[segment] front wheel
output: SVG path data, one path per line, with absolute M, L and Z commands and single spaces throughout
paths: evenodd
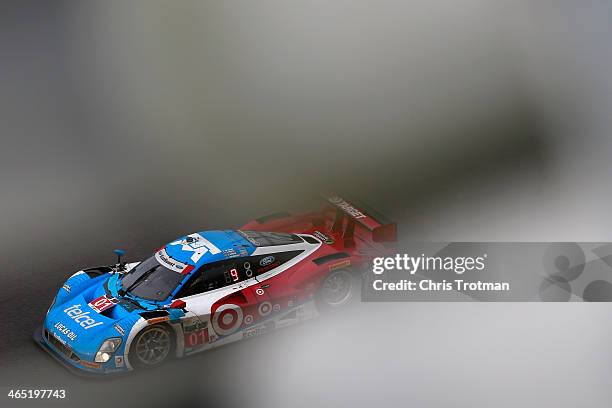
M 137 335 L 131 345 L 129 355 L 130 361 L 135 367 L 142 368 L 149 368 L 157 366 L 163 363 L 170 355 L 174 345 L 170 330 L 165 325 L 154 325 L 146 328 Z
M 323 281 L 317 293 L 316 300 L 317 306 L 321 311 L 325 311 L 345 306 L 358 298 L 359 283 L 357 277 L 347 269 L 340 269 L 329 274 Z

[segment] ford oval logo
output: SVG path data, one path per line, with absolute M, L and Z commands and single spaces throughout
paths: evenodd
M 274 262 L 275 258 L 272 256 L 269 256 L 265 257 L 259 262 L 260 266 L 266 266 Z

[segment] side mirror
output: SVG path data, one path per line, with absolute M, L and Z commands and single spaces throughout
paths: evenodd
M 176 299 L 170 304 L 170 308 L 175 309 L 181 309 L 181 310 L 186 308 L 186 302 L 180 299 Z
M 121 262 L 121 257 L 125 255 L 125 251 L 121 249 L 116 249 L 113 251 L 117 256 L 117 264 L 120 264 Z

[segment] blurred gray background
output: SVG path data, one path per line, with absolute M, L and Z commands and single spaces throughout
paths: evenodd
M 608 304 L 363 304 L 341 318 L 325 319 L 169 365 L 160 370 L 99 383 L 71 377 L 32 344 L 30 335 L 66 275 L 83 267 L 112 262 L 112 248 L 126 248 L 129 259 L 138 260 L 163 243 L 193 230 L 232 227 L 273 210 L 305 208 L 315 193 L 332 189 L 350 192 L 400 222 L 401 240 L 564 241 L 612 241 L 608 209 L 612 194 L 609 184 L 612 119 L 612 5 L 606 2 L 376 1 L 216 1 L 3 2 L 0 6 L 0 231 L 1 287 L 0 386 L 67 388 L 70 406 L 142 402 L 154 408 L 177 400 L 183 406 L 332 406 L 609 407 L 612 354 Z M 5 398 L 0 403 L 7 406 L 28 406 Z

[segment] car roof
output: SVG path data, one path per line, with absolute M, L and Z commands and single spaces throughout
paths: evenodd
M 197 232 L 179 238 L 169 243 L 162 248 L 167 254 L 171 258 L 182 263 L 196 267 L 204 264 L 237 256 L 248 256 L 255 250 L 255 246 L 242 236 L 235 231 L 231 230 L 213 230 Z
M 281 253 L 283 246 L 298 244 L 304 242 L 300 237 L 294 234 L 271 232 L 228 230 L 210 230 L 193 233 L 179 238 L 169 243 L 158 251 L 157 259 L 165 264 L 175 261 L 196 268 L 209 263 L 231 258 L 250 256 L 259 248 L 274 247 Z

